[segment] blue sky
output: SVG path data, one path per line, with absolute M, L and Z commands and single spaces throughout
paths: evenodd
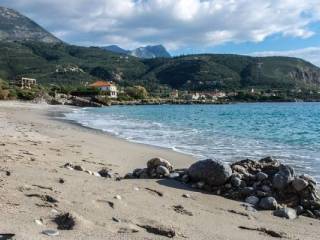
M 140 46 L 156 44 L 163 44 L 174 55 L 194 53 L 233 53 L 263 56 L 276 55 L 285 55 L 304 58 L 320 67 L 320 5 L 319 0 L 220 0 L 67 0 L 1 0 L 0 5 L 16 9 L 34 20 L 64 41 L 75 44 L 87 46 L 101 46 L 115 44 L 127 49 L 132 49 Z

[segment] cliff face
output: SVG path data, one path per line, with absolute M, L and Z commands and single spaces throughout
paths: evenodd
M 295 81 L 299 81 L 304 83 L 307 84 L 311 84 L 320 85 L 320 73 L 319 69 L 318 71 L 314 69 L 307 67 L 300 67 L 295 70 L 290 72 L 290 78 Z
M 32 41 L 50 43 L 60 43 L 61 41 L 57 38 L 48 32 L 36 23 L 14 10 L 3 7 L 0 7 L 0 41 L 5 41 L 9 42 L 16 41 Z

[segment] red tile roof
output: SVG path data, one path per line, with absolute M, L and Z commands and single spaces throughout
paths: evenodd
M 114 85 L 112 83 L 104 81 L 98 81 L 94 83 L 89 85 L 91 87 L 108 87 Z

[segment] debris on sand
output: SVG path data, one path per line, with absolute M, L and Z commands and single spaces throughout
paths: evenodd
M 72 230 L 76 224 L 75 219 L 70 213 L 63 213 L 58 215 L 54 218 L 54 222 L 58 225 L 58 229 L 61 230 Z

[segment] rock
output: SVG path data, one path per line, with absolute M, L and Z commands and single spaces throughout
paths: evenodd
M 192 181 L 203 181 L 209 185 L 215 186 L 219 186 L 225 184 L 232 174 L 232 171 L 229 165 L 224 163 L 223 162 L 210 159 L 206 159 L 208 160 L 199 161 L 191 165 L 189 169 L 188 168 L 188 173 Z
M 264 197 L 266 198 L 262 198 L 259 203 L 259 207 L 262 209 L 267 210 L 273 210 L 277 208 L 277 202 L 275 198 L 271 197 Z
M 238 173 L 245 174 L 247 174 L 246 168 L 240 165 L 234 165 L 233 167 L 232 165 L 232 170 Z
M 175 172 L 171 173 L 170 173 L 168 177 L 172 179 L 175 179 L 180 177 L 180 174 Z
M 181 179 L 182 182 L 185 183 L 189 182 L 190 180 L 190 178 L 188 174 L 184 174 Z
M 274 175 L 273 180 L 273 187 L 278 190 L 282 190 L 288 186 L 288 184 L 294 180 L 295 174 L 294 170 L 292 167 L 284 165 L 280 165 L 279 171 Z
M 112 220 L 115 222 L 120 223 L 121 221 L 121 219 L 114 217 L 112 217 Z
M 51 230 L 50 229 L 42 231 L 42 233 L 48 236 L 58 236 L 59 234 L 59 232 L 55 230 Z
M 59 178 L 59 183 L 61 184 L 65 183 L 65 180 L 63 178 Z
M 256 175 L 256 179 L 259 181 L 264 181 L 262 180 L 268 179 L 268 174 L 262 172 L 258 172 Z
M 120 195 L 116 195 L 114 198 L 120 200 L 122 200 L 122 197 Z
M 295 178 L 292 183 L 293 188 L 298 192 L 302 191 L 303 190 L 309 185 L 307 181 L 301 178 Z
M 57 228 L 60 230 L 72 230 L 74 227 L 76 223 L 75 222 L 75 218 L 69 213 L 63 213 L 58 215 L 54 218 L 54 222 L 59 226 Z
M 297 213 L 295 209 L 291 208 L 285 207 L 284 208 L 280 208 L 274 211 L 273 214 L 276 216 L 289 219 L 295 219 L 297 217 Z
M 156 173 L 159 175 L 165 176 L 169 176 L 170 172 L 165 166 L 161 165 L 159 165 L 156 169 Z
M 187 198 L 191 198 L 190 194 L 183 194 L 182 197 Z
M 97 177 L 101 177 L 101 175 L 97 172 L 92 172 L 92 175 Z
M 271 192 L 271 188 L 269 186 L 265 185 L 264 184 L 261 188 L 261 190 L 268 193 Z
M 247 203 L 251 204 L 255 206 L 258 204 L 259 200 L 259 198 L 255 196 L 250 196 L 246 198 L 245 201 Z
M 200 181 L 201 182 L 197 182 L 196 187 L 200 189 L 202 189 L 205 185 L 205 183 Z
M 80 171 L 84 171 L 85 170 L 82 166 L 78 165 L 75 165 L 74 168 L 74 170 Z
M 269 194 L 263 191 L 259 191 L 258 189 L 257 194 L 257 196 L 260 197 L 267 197 Z
M 311 176 L 307 174 L 304 174 L 299 177 L 305 180 L 310 183 L 310 182 L 314 184 L 315 186 L 317 184 L 316 180 Z
M 158 157 L 151 159 L 147 162 L 147 166 L 148 170 L 155 169 L 159 166 L 163 166 L 167 168 L 170 172 L 173 170 L 173 166 L 172 165 L 168 160 Z
M 138 168 L 134 170 L 132 174 L 133 176 L 139 178 L 143 171 L 146 171 L 144 169 Z
M 42 226 L 43 224 L 43 220 L 41 219 L 36 219 L 35 222 L 36 224 Z M 0 237 L 0 239 L 1 239 L 1 238 Z
M 105 168 L 101 169 L 98 173 L 99 173 L 101 177 L 110 178 L 112 178 L 112 176 L 110 172 L 111 172 L 111 170 L 107 168 Z
M 240 187 L 240 186 L 242 182 L 242 180 L 240 178 L 233 176 L 231 178 L 231 183 L 233 187 Z
M 300 205 L 296 207 L 296 209 L 297 215 L 301 215 L 304 211 L 304 210 L 303 206 Z

